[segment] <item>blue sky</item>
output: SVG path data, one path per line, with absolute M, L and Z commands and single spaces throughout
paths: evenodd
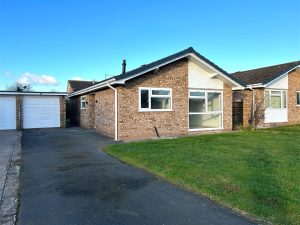
M 227 71 L 232 72 L 292 61 L 300 60 L 300 0 L 272 0 L 254 0 L 234 1 L 228 0 L 192 1 L 181 1 L 129 0 L 125 1 L 59 0 L 0 0 L 0 91 L 17 80 L 25 82 L 31 82 L 35 91 L 65 91 L 68 79 L 102 80 L 106 74 L 113 75 L 121 73 L 122 59 L 127 59 L 127 69 L 133 69 L 141 65 L 163 57 L 191 46 L 200 53 Z

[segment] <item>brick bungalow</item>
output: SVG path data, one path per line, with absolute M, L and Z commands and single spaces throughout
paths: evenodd
M 160 136 L 174 136 L 185 135 L 196 132 L 228 130 L 232 130 L 232 88 L 242 88 L 237 79 L 201 55 L 191 47 L 177 53 L 145 65 L 133 70 L 126 72 L 126 62 L 123 60 L 123 70 L 121 74 L 96 83 L 87 85 L 88 87 L 80 88 L 80 82 L 69 81 L 68 87 L 73 123 L 85 128 L 93 128 L 118 140 L 149 138 Z
M 233 105 L 236 102 L 243 102 L 243 117 L 241 125 L 246 126 L 250 124 L 253 117 L 253 110 L 257 110 L 260 120 L 258 121 L 258 127 L 268 127 L 276 125 L 293 124 L 300 124 L 300 61 L 288 63 L 250 70 L 246 71 L 238 72 L 231 74 L 245 87 L 242 89 L 233 91 Z

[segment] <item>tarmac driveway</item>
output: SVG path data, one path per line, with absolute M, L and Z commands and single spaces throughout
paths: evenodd
M 110 138 L 96 133 L 94 131 L 77 128 L 69 128 L 65 129 L 42 129 L 24 130 L 22 143 L 24 164 L 21 174 L 21 198 L 18 224 L 47 225 L 62 225 L 73 224 L 88 225 L 105 224 L 136 225 L 151 224 L 156 225 L 163 224 L 168 225 L 211 224 L 253 224 L 248 220 L 229 210 L 221 207 L 207 199 L 183 190 L 157 178 L 146 172 L 122 163 L 102 152 L 102 147 L 113 142 Z

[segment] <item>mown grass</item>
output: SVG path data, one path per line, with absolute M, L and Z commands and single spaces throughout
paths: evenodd
M 103 149 L 108 153 L 119 158 L 123 161 L 149 171 L 178 185 L 198 193 L 204 194 L 222 204 L 242 211 L 262 220 L 266 220 L 276 224 L 300 224 L 300 125 L 252 131 L 244 131 L 229 133 L 193 136 L 174 139 L 155 140 L 111 145 Z

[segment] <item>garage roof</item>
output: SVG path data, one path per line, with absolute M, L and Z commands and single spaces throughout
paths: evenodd
M 27 92 L 10 91 L 0 91 L 0 95 L 30 95 L 47 96 L 65 96 L 68 94 L 65 92 L 33 92 L 35 91 Z

